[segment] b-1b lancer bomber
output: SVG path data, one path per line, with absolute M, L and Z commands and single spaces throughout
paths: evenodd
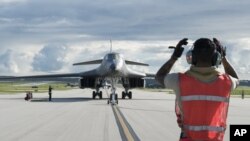
M 77 73 L 54 74 L 43 75 L 23 76 L 17 76 L 0 78 L 0 80 L 15 80 L 22 79 L 26 80 L 31 79 L 47 78 L 74 77 L 79 77 L 79 86 L 81 89 L 88 88 L 95 89 L 92 94 L 92 98 L 94 99 L 98 96 L 102 100 L 102 91 L 99 89 L 108 85 L 111 87 L 111 93 L 107 103 L 118 104 L 118 97 L 116 91 L 116 83 L 121 82 L 125 90 L 122 93 L 122 99 L 125 99 L 127 97 L 132 100 L 132 93 L 130 89 L 138 87 L 144 87 L 144 77 L 154 77 L 154 74 L 149 74 L 141 72 L 136 71 L 129 68 L 128 65 L 148 66 L 148 64 L 137 62 L 125 60 L 123 56 L 119 53 L 111 52 L 106 54 L 103 59 L 84 62 L 77 63 L 73 64 L 74 66 L 79 65 L 83 65 L 100 64 L 100 66 L 95 69 L 83 72 Z

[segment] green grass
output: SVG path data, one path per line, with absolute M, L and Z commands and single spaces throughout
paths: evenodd
M 11 94 L 20 93 L 24 93 L 28 91 L 30 91 L 34 93 L 41 93 L 48 92 L 48 87 L 51 85 L 54 91 L 55 90 L 67 90 L 71 89 L 70 87 L 66 87 L 66 84 L 60 83 L 54 83 L 38 85 L 37 84 L 38 88 L 32 88 L 32 84 L 30 85 L 24 85 L 30 83 L 16 82 L 1 82 L 0 85 L 0 94 Z
M 245 95 L 250 95 L 250 87 L 244 86 L 240 86 L 238 87 L 234 90 L 233 90 L 231 94 L 234 95 L 241 95 L 243 91 Z

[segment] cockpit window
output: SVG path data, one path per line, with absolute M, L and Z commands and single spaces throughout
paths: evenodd
M 117 54 L 109 54 L 106 56 L 106 60 L 117 60 L 119 57 L 119 55 Z

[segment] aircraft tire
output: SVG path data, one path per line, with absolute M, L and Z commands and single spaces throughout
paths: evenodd
M 132 99 L 132 93 L 131 90 L 128 94 L 129 99 Z
M 95 99 L 96 95 L 96 93 L 97 92 L 93 91 L 92 96 L 93 99 Z
M 100 91 L 99 96 L 101 100 L 102 98 L 102 91 Z
M 115 94 L 115 100 L 118 101 L 118 94 Z
M 112 101 L 112 94 L 110 94 L 109 100 Z
M 122 99 L 125 99 L 125 95 L 126 97 L 124 90 L 122 93 Z

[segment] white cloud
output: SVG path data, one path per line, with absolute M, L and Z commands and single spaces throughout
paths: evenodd
M 40 72 L 55 72 L 59 73 L 78 72 L 89 70 L 97 67 L 97 65 L 83 66 L 72 66 L 73 63 L 92 60 L 98 59 L 102 59 L 105 54 L 109 52 L 109 41 L 100 41 L 85 41 L 72 44 L 50 44 L 43 46 L 40 50 L 26 51 L 21 52 L 19 51 L 7 51 L 0 56 L 1 60 L 0 64 L 6 64 L 4 65 L 0 65 L 3 68 L 1 72 L 3 74 L 7 74 L 8 70 L 12 73 L 19 74 L 28 74 L 26 73 L 33 74 Z M 124 55 L 125 59 L 142 62 L 150 64 L 150 67 L 140 67 L 130 66 L 130 67 L 141 71 L 152 72 L 156 72 L 170 57 L 173 51 L 173 50 L 168 49 L 168 46 L 177 44 L 178 40 L 164 41 L 122 41 L 114 40 L 113 43 L 113 51 L 121 53 Z M 249 58 L 250 50 L 250 39 L 245 38 L 237 40 L 229 41 L 222 41 L 227 47 L 227 56 L 230 61 L 236 69 L 240 76 L 250 78 L 248 74 L 249 74 L 250 66 L 248 62 Z M 177 61 L 172 70 L 172 72 L 184 71 L 188 69 L 189 65 L 186 63 L 185 56 L 185 52 L 190 48 L 186 47 L 182 57 Z M 190 45 L 191 47 L 193 41 L 190 40 Z M 6 62 L 8 62 L 8 66 L 7 67 Z
M 36 54 L 35 55 L 32 63 L 32 67 L 34 71 L 44 71 L 42 72 L 55 71 L 60 70 L 65 64 L 65 59 L 64 61 L 67 51 L 67 47 L 64 45 L 54 44 L 50 44 L 45 46 L 38 52 L 40 53 Z
M 1 72 L 6 72 L 4 73 L 9 72 L 15 73 L 19 72 L 19 69 L 16 63 L 13 59 L 13 51 L 11 50 L 7 50 L 7 51 L 0 55 L 0 68 Z
M 244 38 L 235 40 L 231 41 L 228 41 L 227 43 L 228 47 L 227 48 L 228 56 L 230 61 L 234 66 L 237 71 L 240 75 L 241 79 L 250 79 L 250 66 L 249 62 L 250 58 L 250 38 Z

